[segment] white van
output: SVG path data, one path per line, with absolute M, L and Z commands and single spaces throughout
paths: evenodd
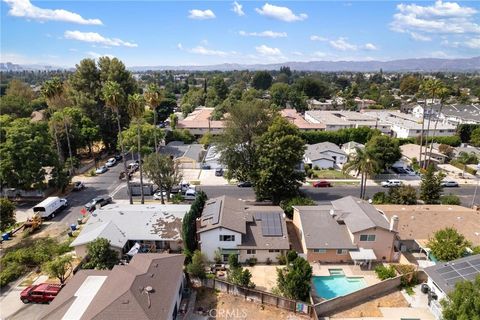
M 188 189 L 185 193 L 183 197 L 184 197 L 185 200 L 195 200 L 196 197 L 196 193 L 195 189 Z
M 402 181 L 394 179 L 392 179 L 385 181 L 381 182 L 381 186 L 384 187 L 398 187 L 402 185 Z
M 67 207 L 68 203 L 67 199 L 56 197 L 48 197 L 40 203 L 33 207 L 33 211 L 36 215 L 37 213 L 43 218 L 47 218 L 52 217 L 52 219 L 55 215 L 55 213 Z

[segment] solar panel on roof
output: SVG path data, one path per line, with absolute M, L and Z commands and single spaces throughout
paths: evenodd
M 441 268 L 436 271 L 440 274 L 441 274 L 449 272 L 455 270 L 452 267 L 448 266 Z
M 449 279 L 457 277 L 461 276 L 460 275 L 457 271 L 453 271 L 446 273 L 442 274 L 442 277 L 445 279 Z
M 468 267 L 471 265 L 467 262 L 460 262 L 462 263 L 457 263 L 453 264 L 453 265 L 456 270 Z
M 473 267 L 470 267 L 466 268 L 456 271 L 460 273 L 460 275 L 464 276 L 472 273 L 477 273 L 477 270 Z
M 470 264 L 477 266 L 480 266 L 480 259 L 474 259 L 476 260 L 472 260 L 471 259 Z
M 261 221 L 261 225 L 262 233 L 263 236 L 282 236 L 283 234 L 282 229 L 281 218 L 280 213 L 276 212 L 272 213 L 257 213 L 255 214 L 255 218 L 257 221 Z

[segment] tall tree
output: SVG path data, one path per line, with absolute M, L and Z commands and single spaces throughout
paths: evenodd
M 371 138 L 366 144 L 365 149 L 378 163 L 380 169 L 387 169 L 398 160 L 400 159 L 402 154 L 400 149 L 398 140 L 385 135 L 376 135 Z
M 275 83 L 271 86 L 270 91 L 272 101 L 278 108 L 282 109 L 286 108 L 287 104 L 289 100 L 289 85 L 285 83 Z
M 252 87 L 258 90 L 265 90 L 269 89 L 272 84 L 273 79 L 269 72 L 265 71 L 259 71 L 254 74 L 254 75 L 252 79 Z
M 436 170 L 433 165 L 429 165 L 427 169 L 425 174 L 423 175 L 422 180 L 420 186 L 420 199 L 424 201 L 426 205 L 427 204 L 436 204 L 439 202 L 440 198 L 443 188 L 441 184 L 445 176 L 441 171 L 435 174 Z
M 287 298 L 305 301 L 308 299 L 311 286 L 312 268 L 308 262 L 303 257 L 296 257 L 293 261 L 289 261 L 289 263 L 284 269 L 277 268 L 277 285 L 279 289 L 283 294 Z
M 140 178 L 141 200 L 141 204 L 144 204 L 143 176 L 143 171 L 141 147 L 140 122 L 141 123 L 143 115 L 145 111 L 145 101 L 142 95 L 136 93 L 128 96 L 128 112 L 133 123 L 137 124 L 137 134 L 138 152 L 137 152 L 139 164 Z
M 274 204 L 278 204 L 283 200 L 291 198 L 297 195 L 300 187 L 305 178 L 305 172 L 297 169 L 303 158 L 305 147 L 304 141 L 301 138 L 298 128 L 282 117 L 277 116 L 266 132 L 259 138 L 257 155 L 258 159 L 258 173 L 254 189 L 258 199 L 271 199 Z
M 3 198 L 0 198 L 0 230 L 4 231 L 5 230 L 16 223 L 15 215 L 15 212 L 16 208 L 13 202 L 6 198 L 1 197 Z
M 360 198 L 364 199 L 366 195 L 366 184 L 368 177 L 379 171 L 380 165 L 378 161 L 372 153 L 368 150 L 364 149 L 356 148 L 356 152 L 354 156 L 343 166 L 343 170 L 346 174 L 351 171 L 356 171 L 356 176 L 361 175 L 361 179 Z
M 466 280 L 455 283 L 455 289 L 448 294 L 448 298 L 444 299 L 440 302 L 443 308 L 442 313 L 444 320 L 480 320 L 480 274 L 475 279 L 470 281 Z
M 161 203 L 164 204 L 164 200 L 163 191 L 167 192 L 166 193 L 167 199 L 169 199 L 172 188 L 180 183 L 182 179 L 182 175 L 179 169 L 177 164 L 167 155 L 155 153 L 148 155 L 145 159 L 144 168 L 146 176 L 158 186 L 161 192 Z
M 87 244 L 87 251 L 88 261 L 83 266 L 84 269 L 96 269 L 98 270 L 111 269 L 118 263 L 119 259 L 117 252 L 110 248 L 110 243 L 108 239 L 102 238 L 98 238 L 93 241 Z
M 478 163 L 478 159 L 475 153 L 471 152 L 472 153 L 468 153 L 463 151 L 459 153 L 457 158 L 456 160 L 463 165 L 463 169 L 462 176 L 464 176 L 466 169 L 468 164 L 473 164 Z
M 43 265 L 43 270 L 48 273 L 49 276 L 59 279 L 60 283 L 64 284 L 67 278 L 69 277 L 73 270 L 73 264 L 72 266 L 73 259 L 72 255 L 67 254 L 67 255 L 57 257 L 54 259 L 47 262 Z
M 432 136 L 432 140 L 430 144 L 430 149 L 428 155 L 428 159 L 427 163 L 430 164 L 432 152 L 433 150 L 434 137 L 436 137 L 438 122 L 439 122 L 440 114 L 442 114 L 443 106 L 447 97 L 448 97 L 448 91 L 441 81 L 438 85 L 437 89 L 437 93 L 436 93 L 440 101 L 440 105 L 439 108 L 438 113 L 435 117 L 435 121 L 434 128 Z
M 144 93 L 145 100 L 150 109 L 154 112 L 154 123 L 153 123 L 156 128 L 157 125 L 157 119 L 158 115 L 157 112 L 157 108 L 160 102 L 161 98 L 160 90 L 156 84 L 149 84 L 146 91 Z M 154 137 L 155 141 L 155 152 L 157 152 L 158 143 L 156 133 Z
M 123 155 L 123 162 L 126 175 L 128 171 L 127 169 L 125 148 L 121 136 L 121 131 L 120 113 L 119 109 L 120 103 L 124 97 L 125 93 L 118 83 L 113 81 L 107 81 L 104 85 L 102 89 L 102 95 L 106 105 L 111 111 L 115 113 L 117 117 L 118 135 L 122 153 Z M 133 201 L 131 192 L 130 183 L 127 176 L 127 190 L 129 197 L 130 204 L 133 204 Z
M 443 261 L 449 261 L 457 259 L 463 257 L 466 253 L 468 247 L 471 247 L 471 243 L 465 239 L 465 237 L 461 234 L 454 228 L 446 228 L 435 232 L 433 237 L 429 239 L 428 246 L 431 250 L 433 254 L 438 260 Z

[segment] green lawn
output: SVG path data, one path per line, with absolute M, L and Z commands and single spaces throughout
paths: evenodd
M 327 169 L 328 170 L 313 170 L 315 175 L 316 179 L 353 179 L 353 177 L 340 171 Z

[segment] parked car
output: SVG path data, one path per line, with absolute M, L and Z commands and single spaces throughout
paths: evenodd
M 174 186 L 171 191 L 171 193 L 179 193 L 179 192 L 183 193 L 190 189 L 190 184 L 188 182 L 182 181 L 178 186 Z
M 102 174 L 106 172 L 107 170 L 108 172 L 108 170 L 107 166 L 103 166 L 99 167 L 97 170 L 96 168 L 96 172 L 95 170 L 96 174 Z
M 239 182 L 237 185 L 237 187 L 252 187 L 252 183 L 248 181 L 242 181 L 244 182 Z
M 205 170 L 210 170 L 211 168 L 211 166 L 207 164 L 202 164 L 202 167 L 201 168 Z
M 161 200 L 162 192 L 163 194 L 164 201 L 165 200 L 167 200 L 167 195 L 166 191 L 158 191 L 153 194 L 154 201 L 155 200 Z M 170 194 L 170 197 L 172 197 L 172 194 Z
M 459 187 L 459 186 L 458 182 L 451 180 L 449 181 L 442 181 L 441 184 L 442 187 Z
M 97 205 L 100 205 L 102 207 L 112 202 L 112 197 L 108 196 L 99 196 L 97 197 L 96 197 L 86 204 L 85 207 L 89 212 L 93 212 L 96 208 Z
M 79 191 L 84 189 L 85 187 L 84 183 L 80 181 L 76 181 L 75 183 L 74 181 L 73 187 L 73 191 Z
M 384 187 L 397 187 L 402 185 L 402 181 L 393 179 L 392 179 L 390 180 L 389 180 L 381 182 L 381 186 Z
M 134 162 L 127 164 L 127 170 L 133 172 L 137 171 L 139 168 L 139 164 L 135 162 Z
M 116 154 L 114 157 L 117 162 L 122 160 L 123 158 L 124 157 L 120 154 Z
M 185 200 L 195 200 L 196 196 L 196 192 L 195 189 L 188 189 L 183 196 Z
M 219 168 L 215 169 L 215 176 L 223 176 L 224 172 L 222 168 Z
M 29 303 L 50 303 L 58 294 L 62 288 L 62 286 L 58 284 L 41 283 L 43 284 L 33 285 L 29 286 L 23 290 L 20 294 L 20 298 L 22 302 L 26 304 Z
M 328 187 L 332 187 L 332 184 L 330 182 L 326 181 L 322 180 L 324 181 L 317 181 L 313 183 L 313 187 L 317 188 Z
M 115 158 L 113 157 L 111 158 L 109 158 L 106 163 L 106 166 L 109 167 L 113 167 L 116 163 L 117 162 Z

